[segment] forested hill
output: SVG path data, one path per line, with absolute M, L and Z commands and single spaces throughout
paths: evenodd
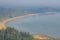
M 16 30 L 13 28 L 8 28 L 5 30 L 0 30 L 0 40 L 32 40 L 32 38 L 30 34 L 26 32 L 20 32 Z

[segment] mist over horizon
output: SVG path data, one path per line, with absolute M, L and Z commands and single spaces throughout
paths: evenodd
M 22 6 L 29 7 L 60 7 L 60 0 L 0 0 L 0 6 L 7 7 L 24 7 Z

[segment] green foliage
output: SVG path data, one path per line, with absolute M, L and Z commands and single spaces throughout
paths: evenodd
M 13 28 L 9 28 L 9 27 L 5 30 L 0 30 L 0 40 L 45 40 L 45 39 L 36 39 L 32 38 L 32 36 L 27 32 L 22 32 L 17 30 Z M 53 39 L 56 40 L 60 40 L 60 39 Z M 47 38 L 46 40 L 49 40 Z
M 16 30 L 13 28 L 7 28 L 5 31 L 1 30 L 0 31 L 0 40 L 32 40 L 32 38 L 30 34 L 26 32 L 20 32 Z

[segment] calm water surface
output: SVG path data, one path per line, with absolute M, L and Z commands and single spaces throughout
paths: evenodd
M 48 15 L 44 15 L 32 16 L 22 18 L 14 20 L 15 21 L 11 21 L 6 24 L 6 26 L 13 27 L 20 31 L 20 30 L 32 33 L 33 34 L 37 33 L 44 34 L 54 37 L 60 37 L 60 14 L 58 13 L 59 14 Z

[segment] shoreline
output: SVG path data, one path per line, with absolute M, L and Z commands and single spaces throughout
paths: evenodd
M 39 14 L 26 14 L 28 15 L 19 16 L 7 19 L 0 21 L 0 30 L 6 30 L 7 28 L 5 24 L 10 21 L 12 21 L 19 18 L 22 18 L 30 16 L 35 16 Z M 48 36 L 41 34 L 43 35 L 39 34 L 32 34 L 32 37 L 36 39 L 51 39 L 49 38 L 54 39 L 53 37 Z
M 7 28 L 5 24 L 10 21 L 20 18 L 23 18 L 27 16 L 34 16 L 38 14 L 26 14 L 28 15 L 19 16 L 7 19 L 0 21 L 0 30 L 5 30 Z

